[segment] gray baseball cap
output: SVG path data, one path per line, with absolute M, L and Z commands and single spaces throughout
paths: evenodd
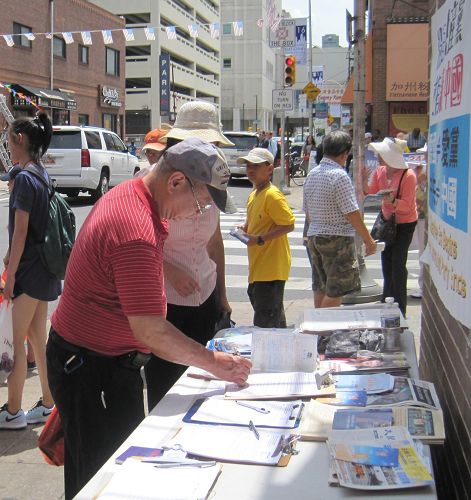
M 237 210 L 227 189 L 230 176 L 230 171 L 223 153 L 219 148 L 212 144 L 197 138 L 191 137 L 178 143 L 163 152 L 162 161 L 168 164 L 175 170 L 180 171 L 192 180 L 201 182 L 205 184 L 216 206 L 224 213 L 235 213 Z
M 5 182 L 14 180 L 17 175 L 17 174 L 21 172 L 21 167 L 17 165 L 16 165 L 11 168 L 7 172 L 0 176 L 0 181 L 4 181 Z

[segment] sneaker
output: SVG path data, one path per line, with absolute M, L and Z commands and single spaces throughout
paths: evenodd
M 422 292 L 419 288 L 418 290 L 415 290 L 409 295 L 413 298 L 418 299 L 422 299 Z
M 36 367 L 36 362 L 34 361 L 28 361 L 27 364 L 27 371 L 29 372 L 33 371 Z
M 44 406 L 41 399 L 39 399 L 35 406 L 26 412 L 26 422 L 29 424 L 45 423 L 52 412 L 54 406 L 50 408 Z
M 16 414 L 11 414 L 8 410 L 7 404 L 4 404 L 0 409 L 0 429 L 20 430 L 26 428 L 27 424 L 25 414 L 21 408 Z

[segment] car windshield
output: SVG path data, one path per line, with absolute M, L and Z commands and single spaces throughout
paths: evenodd
M 50 144 L 49 149 L 81 149 L 81 131 L 53 131 L 53 133 Z
M 239 136 L 227 135 L 227 137 L 230 141 L 234 143 L 236 149 L 249 150 L 253 149 L 257 145 L 258 141 L 256 137 L 252 136 Z

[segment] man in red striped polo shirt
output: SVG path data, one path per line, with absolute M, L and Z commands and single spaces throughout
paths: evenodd
M 200 367 L 223 379 L 241 384 L 246 381 L 251 363 L 244 359 L 210 351 L 187 337 L 166 320 L 166 301 L 163 283 L 163 245 L 167 234 L 166 219 L 186 217 L 201 211 L 214 202 L 220 210 L 225 210 L 228 195 L 226 190 L 230 172 L 224 157 L 214 145 L 192 137 L 166 150 L 155 169 L 145 176 L 119 185 L 104 196 L 94 207 L 82 226 L 69 261 L 63 294 L 51 321 L 52 325 L 47 348 L 48 373 L 51 390 L 63 423 L 65 442 L 65 499 L 74 497 L 144 417 L 143 390 L 140 367 L 144 365 L 150 353 L 176 363 Z

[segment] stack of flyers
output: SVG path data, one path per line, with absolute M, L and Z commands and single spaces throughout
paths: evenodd
M 366 429 L 351 431 L 331 431 L 327 444 L 329 449 L 332 471 L 329 482 L 333 484 L 335 476 L 340 486 L 356 489 L 371 490 L 384 490 L 426 486 L 434 484 L 429 461 L 422 458 L 422 448 L 416 446 L 407 430 L 402 427 L 382 427 L 384 428 Z
M 367 374 L 355 375 L 339 374 L 334 377 L 334 383 L 337 391 L 355 391 L 362 390 L 366 391 L 368 395 L 382 393 L 390 391 L 394 388 L 394 378 L 392 375 L 384 373 L 378 373 L 376 374 Z

